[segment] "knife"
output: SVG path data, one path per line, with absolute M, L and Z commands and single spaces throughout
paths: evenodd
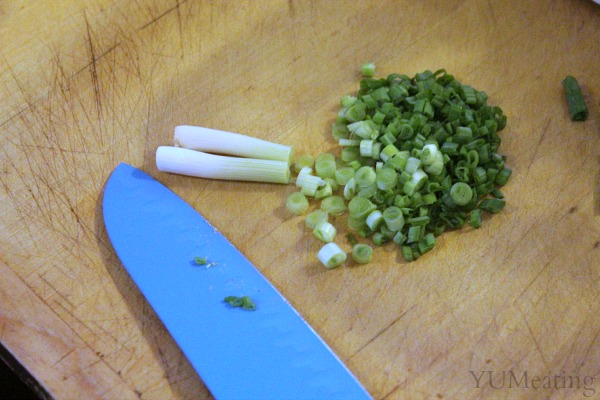
M 104 222 L 111 242 L 124 267 L 213 395 L 217 399 L 371 399 L 370 395 L 331 349 L 277 290 L 225 237 L 192 207 L 151 176 L 128 164 L 122 163 L 115 168 L 106 184 L 103 199 Z M 223 301 L 229 295 L 250 297 L 256 303 L 256 310 L 252 311 L 232 307 Z M 206 257 L 211 266 L 195 266 L 194 257 Z

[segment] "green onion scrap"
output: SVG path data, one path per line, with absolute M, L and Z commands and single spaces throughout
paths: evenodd
M 343 96 L 340 103 L 341 108 L 332 126 L 332 136 L 341 151 L 332 150 L 315 157 L 315 175 L 305 162 L 299 163 L 306 168 L 297 179 L 311 190 L 309 195 L 321 201 L 322 214 L 309 214 L 305 223 L 319 239 L 328 243 L 318 257 L 329 269 L 346 261 L 346 255 L 333 241 L 335 237 L 334 221 L 328 222 L 325 215 L 348 214 L 347 223 L 351 233 L 352 257 L 357 263 L 370 262 L 373 248 L 358 243 L 355 238 L 369 238 L 376 247 L 390 242 L 397 246 L 406 262 L 415 260 L 435 247 L 437 237 L 447 230 L 458 229 L 468 225 L 475 229 L 481 227 L 483 213 L 498 213 L 506 206 L 506 199 L 500 188 L 507 184 L 513 170 L 506 166 L 506 157 L 498 153 L 501 140 L 499 133 L 507 126 L 507 118 L 500 107 L 488 104 L 487 94 L 461 82 L 443 69 L 434 72 L 427 70 L 412 77 L 395 73 L 383 78 L 374 78 L 375 65 L 370 63 L 362 66 L 362 77 L 358 93 Z M 575 92 L 573 84 L 566 81 L 565 91 Z
M 224 302 L 228 303 L 232 307 L 237 307 L 241 308 L 245 310 L 252 311 L 256 310 L 256 306 L 253 300 L 248 296 L 244 296 L 240 297 L 236 296 L 228 296 L 224 298 Z
M 562 82 L 570 115 L 572 121 L 585 121 L 588 116 L 588 109 L 584 98 L 577 80 L 573 76 L 569 75 Z

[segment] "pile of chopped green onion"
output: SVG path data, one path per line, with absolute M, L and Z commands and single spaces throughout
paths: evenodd
M 328 244 L 319 255 L 321 262 L 329 268 L 340 266 L 347 258 L 335 243 L 336 229 L 329 220 L 329 216 L 348 213 L 347 226 L 363 239 L 369 239 L 376 247 L 391 241 L 398 246 L 405 261 L 415 260 L 435 247 L 437 237 L 448 229 L 459 229 L 467 224 L 475 228 L 481 227 L 483 213 L 497 213 L 505 207 L 505 199 L 499 188 L 506 184 L 512 172 L 505 164 L 505 157 L 497 152 L 501 142 L 498 132 L 505 128 L 507 119 L 500 107 L 488 105 L 486 93 L 461 83 L 443 69 L 433 72 L 427 70 L 412 77 L 395 73 L 380 79 L 374 78 L 374 65 L 370 63 L 362 68 L 363 77 L 357 94 L 343 96 L 339 113 L 332 127 L 332 135 L 341 148 L 337 158 L 331 151 L 314 157 L 305 155 L 297 158 L 294 164 L 298 191 L 291 194 L 286 204 L 289 210 L 297 215 L 308 213 L 308 198 L 320 202 L 320 208 L 306 215 L 306 224 L 317 238 Z M 372 252 L 363 244 L 353 244 L 352 258 L 359 263 L 371 262 Z

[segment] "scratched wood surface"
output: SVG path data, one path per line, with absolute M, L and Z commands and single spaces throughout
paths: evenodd
M 600 68 L 600 6 L 586 0 L 489 2 L 478 0 L 442 1 L 181 1 L 123 2 L 104 0 L 33 2 L 19 0 L 0 2 L 0 340 L 56 399 L 210 399 L 210 394 L 122 268 L 107 239 L 101 212 L 103 186 L 113 168 L 122 160 L 151 173 L 203 213 L 262 271 L 326 340 L 376 399 L 577 399 L 600 395 Z M 286 186 L 208 181 L 159 173 L 154 164 L 155 147 L 171 143 L 174 125 L 191 124 L 232 131 L 295 146 L 296 153 L 317 153 L 336 148 L 328 133 L 341 96 L 357 91 L 359 65 L 374 60 L 380 77 L 395 72 L 412 75 L 423 70 L 445 68 L 460 80 L 488 93 L 490 103 L 501 106 L 509 118 L 501 149 L 514 173 L 504 191 L 509 203 L 503 212 L 485 220 L 482 229 L 443 234 L 435 250 L 412 264 L 403 263 L 392 245 L 377 250 L 372 264 L 327 271 L 316 262 L 317 240 L 283 209 L 283 198 L 294 189 Z M 560 83 L 568 73 L 578 77 L 590 109 L 589 120 L 570 122 Z M 543 387 L 534 377 L 569 376 L 573 386 L 558 380 Z M 502 388 L 502 370 L 522 380 L 507 380 Z

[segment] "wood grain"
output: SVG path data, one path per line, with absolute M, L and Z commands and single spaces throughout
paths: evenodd
M 211 221 L 266 275 L 334 349 L 376 399 L 575 399 L 600 396 L 600 70 L 600 6 L 590 1 L 377 1 L 188 1 L 120 2 L 105 0 L 34 2 L 0 2 L 0 231 L 0 340 L 55 399 L 186 399 L 211 398 L 203 384 L 120 265 L 105 233 L 100 202 L 105 181 L 120 160 L 138 166 L 164 182 Z M 514 172 L 504 191 L 509 203 L 503 212 L 485 220 L 482 229 L 445 233 L 434 251 L 411 264 L 404 263 L 392 245 L 377 249 L 373 264 L 324 270 L 314 256 L 320 245 L 303 227 L 301 218 L 284 213 L 283 200 L 293 187 L 203 180 L 159 173 L 154 164 L 155 147 L 171 143 L 174 125 L 190 124 L 237 132 L 294 146 L 297 154 L 337 150 L 328 133 L 342 95 L 357 91 L 360 63 L 374 61 L 380 76 L 442 68 L 488 94 L 490 103 L 500 105 L 509 117 L 501 148 Z M 494 386 L 500 386 L 503 370 L 516 375 L 580 377 L 580 387 L 523 388 L 491 386 L 481 371 L 494 371 Z M 578 78 L 590 109 L 589 120 L 581 123 L 570 122 L 560 82 L 568 73 Z

